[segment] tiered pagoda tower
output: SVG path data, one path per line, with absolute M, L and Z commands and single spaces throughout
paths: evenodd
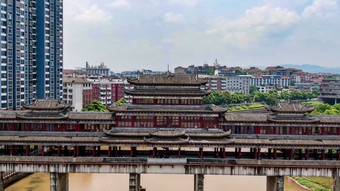
M 157 128 L 186 128 L 209 129 L 220 129 L 224 128 L 219 124 L 225 120 L 224 116 L 227 110 L 223 108 L 212 105 L 207 105 L 203 104 L 203 96 L 209 95 L 210 91 L 205 90 L 203 87 L 208 81 L 204 79 L 200 79 L 195 75 L 181 75 L 168 74 L 164 75 L 141 75 L 137 78 L 129 78 L 128 82 L 136 88 L 130 90 L 126 90 L 124 92 L 132 98 L 132 104 L 121 105 L 108 108 L 109 110 L 113 112 L 116 123 L 116 127 Z

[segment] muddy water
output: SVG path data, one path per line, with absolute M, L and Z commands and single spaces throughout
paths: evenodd
M 128 175 L 114 174 L 70 174 L 69 184 L 70 188 L 70 191 L 115 191 L 128 191 Z M 211 176 L 205 175 L 205 191 L 222 191 L 226 190 L 245 191 L 266 191 L 266 177 L 236 176 Z M 187 191 L 193 190 L 193 175 L 142 175 L 141 180 L 141 185 L 149 191 Z M 20 181 L 5 190 L 7 191 L 49 191 L 49 174 L 36 173 Z M 291 181 L 285 180 L 285 191 L 306 191 Z

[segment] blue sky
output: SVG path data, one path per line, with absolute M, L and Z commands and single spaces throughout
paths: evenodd
M 331 67 L 340 67 L 340 0 L 207 0 L 68 0 L 64 0 L 64 69 L 84 67 L 86 60 L 93 66 L 103 62 L 116 72 L 141 69 L 166 70 L 169 64 L 171 69 L 177 66 L 200 65 L 205 63 L 212 64 L 216 58 L 221 65 L 234 66 L 262 66 L 292 64 L 310 64 Z

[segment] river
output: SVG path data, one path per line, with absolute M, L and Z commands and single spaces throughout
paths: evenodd
M 70 174 L 69 181 L 70 191 L 124 191 L 128 191 L 128 174 Z M 244 176 L 215 176 L 205 175 L 205 191 L 222 191 L 226 190 L 245 191 L 266 191 L 266 177 Z M 142 175 L 141 180 L 141 185 L 148 191 L 184 191 L 193 190 L 193 175 L 148 175 Z M 5 191 L 49 191 L 49 174 L 43 173 L 36 173 L 22 180 L 7 188 Z M 285 191 L 307 191 L 291 181 L 285 178 Z

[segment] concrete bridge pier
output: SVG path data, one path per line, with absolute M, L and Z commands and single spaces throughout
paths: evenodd
M 50 173 L 50 191 L 68 191 L 69 189 L 69 184 L 68 186 L 69 178 L 69 174 L 67 173 Z
M 194 177 L 194 191 L 204 191 L 204 174 L 195 174 Z
M 0 191 L 4 191 L 5 187 L 4 186 L 3 178 L 3 174 L 4 173 L 0 172 Z
M 130 173 L 129 178 L 129 191 L 140 191 L 140 186 L 141 188 L 140 181 L 140 174 L 134 173 Z
M 334 184 L 333 191 L 340 191 L 340 177 L 334 177 Z
M 284 191 L 284 176 L 267 176 L 267 191 Z

